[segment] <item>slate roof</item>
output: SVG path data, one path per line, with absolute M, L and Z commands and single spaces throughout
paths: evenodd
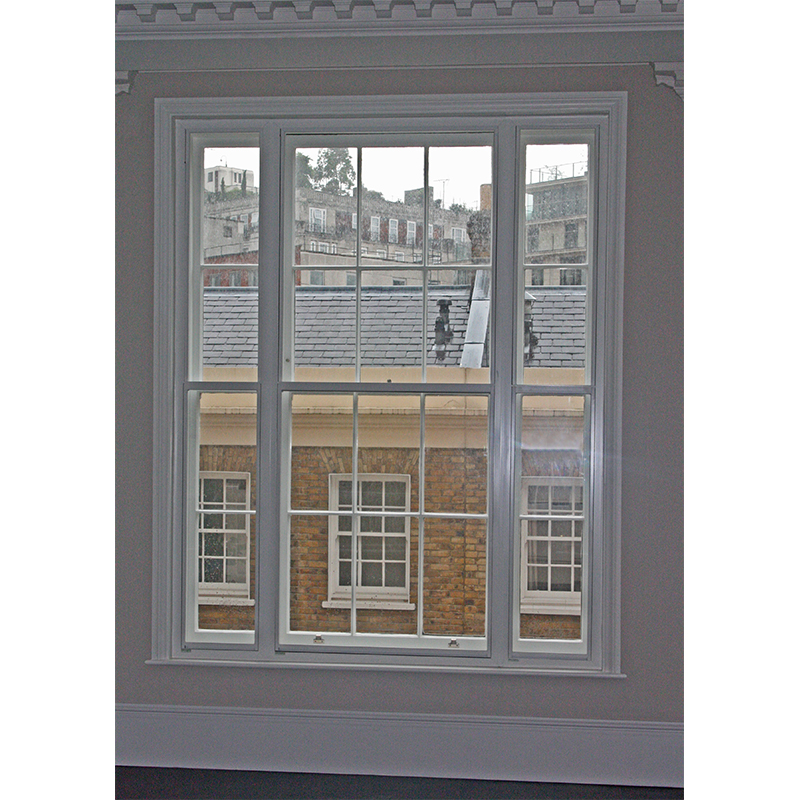
M 412 366 L 421 364 L 422 289 L 413 287 L 376 287 L 361 289 L 362 366 Z M 352 366 L 355 362 L 355 291 L 353 287 L 311 287 L 296 287 L 295 357 L 297 366 Z M 539 341 L 529 366 L 558 367 L 583 367 L 585 356 L 585 325 L 586 287 L 561 287 L 535 286 L 526 290 L 533 295 L 533 329 Z M 257 344 L 257 290 L 253 288 L 215 288 L 204 289 L 204 364 L 208 366 L 256 366 Z M 460 366 L 470 311 L 470 288 L 465 286 L 442 286 L 429 288 L 427 318 L 427 365 Z M 435 321 L 439 313 L 438 299 L 450 300 L 449 314 L 453 337 L 447 346 L 445 360 L 437 362 L 433 348 Z

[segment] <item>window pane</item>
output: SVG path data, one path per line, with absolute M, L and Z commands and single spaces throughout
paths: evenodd
M 423 629 L 425 634 L 457 637 L 483 635 L 485 631 L 486 554 L 486 526 L 484 520 L 426 518 L 424 531 L 423 604 Z
M 246 504 L 247 500 L 246 493 L 246 481 L 238 479 L 226 479 L 225 483 L 226 503 L 230 506 L 237 504 Z
M 235 557 L 242 558 L 246 556 L 247 552 L 247 540 L 246 535 L 236 534 L 226 534 L 226 554 L 230 557 Z
M 585 264 L 587 257 L 588 165 L 588 144 L 528 144 L 525 149 L 525 252 L 525 264 Z M 546 267 L 543 271 L 545 285 L 559 284 L 559 268 Z
M 423 273 L 418 270 L 395 270 L 391 272 L 368 270 L 361 274 L 360 313 L 360 328 L 361 376 L 363 381 L 420 381 L 423 352 L 422 321 L 423 315 Z
M 386 510 L 398 510 L 398 501 L 402 500 L 401 510 L 416 511 L 418 507 L 420 442 L 420 397 L 415 395 L 358 395 L 358 473 L 364 476 L 388 475 L 391 508 Z M 361 492 L 362 509 L 367 510 L 379 508 L 384 509 L 386 480 L 375 481 L 365 477 Z M 399 482 L 397 476 L 409 476 Z
M 224 481 L 222 478 L 205 478 L 202 483 L 202 494 L 203 502 L 206 507 L 210 507 L 214 504 L 219 504 L 220 508 L 223 501 Z
M 336 498 L 329 498 L 329 479 L 331 475 L 352 474 L 352 454 L 353 434 L 352 395 L 327 395 L 293 394 L 291 401 L 291 509 L 323 511 L 335 507 Z M 352 501 L 351 484 L 349 480 L 345 485 L 343 496 L 348 507 Z
M 432 200 L 429 216 L 428 245 L 428 264 L 454 271 L 458 265 L 489 264 L 491 259 L 491 244 L 492 148 L 488 146 L 473 147 L 431 147 L 429 151 L 429 196 Z M 456 283 L 451 277 L 449 283 Z
M 425 405 L 425 512 L 487 513 L 487 480 L 488 398 L 484 396 L 426 396 Z
M 328 600 L 329 560 L 329 518 L 324 515 L 309 515 L 297 514 L 290 517 L 290 539 L 289 614 L 291 630 L 316 632 L 333 631 L 345 632 L 350 630 L 350 614 L 348 609 L 324 607 Z M 332 559 L 335 579 L 341 584 L 349 586 L 351 577 L 350 536 L 340 536 L 337 540 L 339 545 L 338 556 Z
M 385 549 L 385 556 L 387 560 L 396 561 L 401 561 L 405 560 L 406 554 L 406 542 L 404 538 L 398 537 L 387 537 L 384 539 Z
M 323 266 L 336 268 L 325 272 L 324 285 L 347 285 L 343 269 L 356 263 L 357 227 L 355 217 L 357 210 L 356 194 L 356 150 L 351 148 L 303 148 L 295 151 L 294 262 L 295 266 Z
M 335 287 L 331 288 L 314 285 L 310 282 L 311 273 L 303 270 L 294 270 L 294 340 L 293 359 L 296 379 L 318 381 L 352 381 L 355 377 L 356 351 L 356 292 L 354 286 Z
M 225 582 L 228 583 L 239 583 L 244 582 L 246 575 L 246 564 L 244 559 L 233 559 L 229 558 L 226 559 Z
M 388 587 L 401 587 L 405 586 L 405 564 L 393 563 L 385 563 L 385 585 Z
M 521 299 L 524 319 L 522 339 L 524 382 L 530 384 L 580 384 L 586 382 L 587 349 L 586 344 L 588 269 L 588 144 L 528 144 L 526 148 L 525 181 L 526 202 L 523 241 L 523 273 L 524 295 Z
M 219 556 L 223 555 L 224 549 L 223 538 L 222 534 L 216 533 L 205 532 L 202 537 L 201 543 L 202 545 L 202 554 L 205 556 Z
M 191 425 L 189 462 L 198 469 L 197 492 L 189 503 L 197 503 L 196 530 L 190 530 L 189 535 L 196 540 L 195 550 L 199 559 L 198 582 L 192 589 L 192 609 L 190 613 L 198 630 L 254 630 L 255 565 L 256 547 L 255 543 L 256 517 L 252 512 L 255 508 L 256 484 L 256 393 L 196 392 L 188 394 L 188 405 L 196 421 L 193 430 Z
M 423 219 L 422 197 L 424 152 L 423 147 L 365 147 L 362 151 L 362 218 L 361 222 L 362 262 L 365 266 L 390 266 L 396 263 L 416 263 L 421 261 L 421 238 Z M 387 277 L 395 276 L 391 270 Z
M 488 382 L 490 360 L 489 322 L 491 298 L 491 272 L 487 269 L 473 269 L 465 268 L 449 272 L 459 283 L 452 285 L 438 283 L 438 276 L 446 274 L 446 270 L 434 270 L 429 281 L 427 316 L 427 340 L 426 344 L 428 381 L 453 381 L 456 368 L 464 373 L 460 378 L 465 382 Z
M 244 282 L 236 285 L 255 285 L 259 248 L 258 200 L 259 196 L 259 147 L 233 147 L 229 148 L 204 148 L 204 165 L 202 227 L 202 262 L 209 266 L 214 264 L 237 265 L 237 270 L 219 270 L 220 274 L 236 272 Z M 209 270 L 209 275 L 213 275 L 215 270 Z M 222 283 L 217 285 L 235 285 Z
M 522 493 L 520 526 L 523 564 L 520 592 L 520 636 L 524 639 L 576 639 L 581 637 L 581 603 L 579 566 L 581 561 L 582 507 L 584 464 L 584 400 L 583 396 L 561 397 L 532 396 L 523 398 L 521 422 L 522 440 L 520 456 Z
M 255 286 L 234 278 L 234 269 L 218 270 L 203 269 L 201 274 L 202 286 L 202 379 L 219 381 L 234 380 L 256 380 L 258 348 L 258 292 Z

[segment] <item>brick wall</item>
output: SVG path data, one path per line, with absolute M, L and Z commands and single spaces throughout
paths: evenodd
M 483 520 L 429 518 L 425 520 L 423 629 L 426 634 L 448 636 L 483 635 L 485 626 L 486 526 Z M 350 630 L 350 608 L 323 608 L 323 603 L 328 600 L 329 516 L 300 514 L 291 519 L 290 624 L 292 630 L 324 633 Z M 425 453 L 425 510 L 452 513 L 484 513 L 486 509 L 486 455 L 484 449 L 430 448 Z M 329 507 L 329 474 L 352 474 L 352 457 L 350 448 L 322 447 L 294 447 L 292 453 L 292 507 L 299 510 L 326 511 Z M 419 508 L 419 450 L 414 448 L 375 448 L 359 452 L 359 473 L 410 475 L 410 500 L 412 512 Z M 255 508 L 256 481 L 255 448 L 248 446 L 201 446 L 200 470 L 250 472 L 251 476 L 251 508 Z M 417 610 L 358 609 L 357 628 L 360 632 L 416 633 Z M 579 638 L 580 618 L 576 616 L 523 614 L 520 620 L 522 637 Z M 254 607 L 200 606 L 200 627 L 216 629 L 253 629 Z M 538 452 L 523 455 L 523 472 L 528 475 L 579 475 L 581 467 L 578 456 Z M 416 519 L 410 522 L 410 603 L 418 604 L 418 569 L 419 531 Z M 251 594 L 254 589 L 256 516 L 251 521 Z

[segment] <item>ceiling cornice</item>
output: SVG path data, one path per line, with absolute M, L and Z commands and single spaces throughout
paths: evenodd
M 657 85 L 664 84 L 672 88 L 683 100 L 684 94 L 684 67 L 683 62 L 655 62 L 653 66 L 656 83 Z
M 243 2 L 115 2 L 117 40 L 193 38 L 232 38 L 296 36 L 389 35 L 460 33 L 593 33 L 639 31 L 681 31 L 683 27 L 683 0 L 251 0 Z

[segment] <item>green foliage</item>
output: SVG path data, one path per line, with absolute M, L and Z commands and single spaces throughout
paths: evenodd
M 349 150 L 345 148 L 325 148 L 319 152 L 313 172 L 313 178 L 314 188 L 320 190 L 339 195 L 349 194 L 355 185 L 356 177 Z
M 314 167 L 311 163 L 309 156 L 297 150 L 296 154 L 295 177 L 295 183 L 297 188 L 305 188 L 309 189 L 313 188 L 314 180 Z

